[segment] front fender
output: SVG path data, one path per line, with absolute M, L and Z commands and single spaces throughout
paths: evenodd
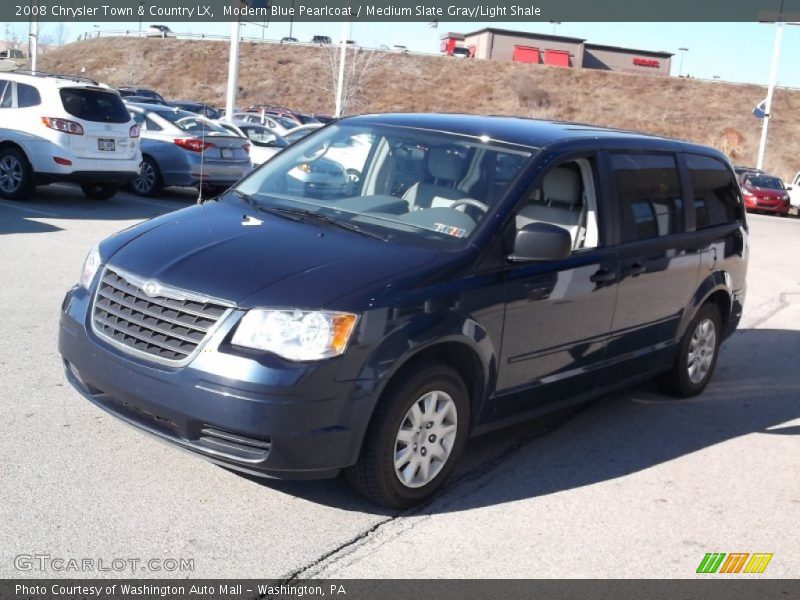
M 357 377 L 366 386 L 370 386 L 375 405 L 389 382 L 404 366 L 428 353 L 457 345 L 471 353 L 479 370 L 479 383 L 473 391 L 473 423 L 484 410 L 488 391 L 493 388 L 496 378 L 499 353 L 499 332 L 492 333 L 472 316 L 450 312 L 442 315 L 423 314 L 402 323 L 385 336 L 370 354 L 369 358 L 363 365 Z

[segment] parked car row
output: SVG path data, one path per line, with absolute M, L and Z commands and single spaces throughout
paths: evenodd
M 285 148 L 323 125 L 316 116 L 271 105 L 255 106 L 236 113 L 230 121 L 220 120 L 221 112 L 204 103 L 185 100 L 167 102 L 161 94 L 149 88 L 128 86 L 116 89 L 84 77 L 17 70 L 0 74 L 0 197 L 17 200 L 27 198 L 36 186 L 62 181 L 78 183 L 86 196 L 95 199 L 110 199 L 124 185 L 141 196 L 156 195 L 164 186 L 202 186 L 212 193 L 219 193 Z M 308 174 L 302 174 L 300 180 L 309 180 Z

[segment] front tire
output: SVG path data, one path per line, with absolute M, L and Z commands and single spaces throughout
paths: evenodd
M 98 200 L 107 200 L 112 198 L 118 191 L 118 185 L 113 184 L 87 183 L 80 186 L 85 196 L 91 199 Z
M 660 382 L 667 391 L 675 396 L 687 398 L 699 394 L 705 389 L 713 374 L 718 357 L 722 334 L 720 313 L 715 304 L 706 303 L 701 308 L 686 331 L 680 345 L 679 353 L 671 370 L 660 377 Z
M 26 156 L 18 148 L 10 147 L 0 151 L 0 197 L 12 200 L 24 200 L 30 195 L 34 188 L 32 170 Z
M 392 508 L 408 508 L 428 500 L 440 489 L 452 472 L 465 444 L 470 422 L 470 406 L 469 395 L 462 379 L 453 369 L 441 364 L 434 364 L 408 373 L 403 382 L 389 389 L 381 399 L 369 427 L 358 463 L 345 471 L 346 478 L 356 490 L 373 502 Z

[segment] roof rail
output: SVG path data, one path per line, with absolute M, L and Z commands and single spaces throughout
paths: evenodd
M 27 75 L 45 77 L 51 77 L 68 80 L 79 82 L 86 82 L 95 85 L 100 85 L 98 82 L 90 78 L 84 77 L 77 75 L 68 75 L 60 74 L 37 70 L 38 71 L 26 70 L 16 70 L 12 73 Z

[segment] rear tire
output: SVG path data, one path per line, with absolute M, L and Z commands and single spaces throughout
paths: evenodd
M 84 194 L 89 198 L 96 200 L 109 200 L 118 192 L 118 186 L 114 184 L 87 183 L 80 186 Z
M 23 200 L 29 197 L 34 188 L 32 169 L 24 153 L 13 146 L 0 150 L 0 197 L 12 200 Z
M 153 196 L 162 190 L 163 185 L 160 172 L 157 165 L 153 159 L 146 155 L 143 159 L 140 174 L 130 182 L 130 188 L 133 193 L 140 196 L 147 197 Z
M 441 364 L 433 364 L 410 371 L 398 385 L 389 388 L 379 402 L 369 426 L 358 463 L 345 470 L 345 477 L 356 490 L 373 502 L 392 508 L 408 508 L 428 500 L 440 489 L 452 472 L 465 444 L 470 422 L 470 404 L 468 392 L 461 377 L 451 368 Z
M 674 396 L 686 398 L 700 394 L 710 381 L 716 365 L 722 336 L 720 311 L 714 303 L 706 303 L 701 308 L 687 329 L 680 344 L 679 353 L 670 371 L 659 377 L 659 382 L 666 391 Z

